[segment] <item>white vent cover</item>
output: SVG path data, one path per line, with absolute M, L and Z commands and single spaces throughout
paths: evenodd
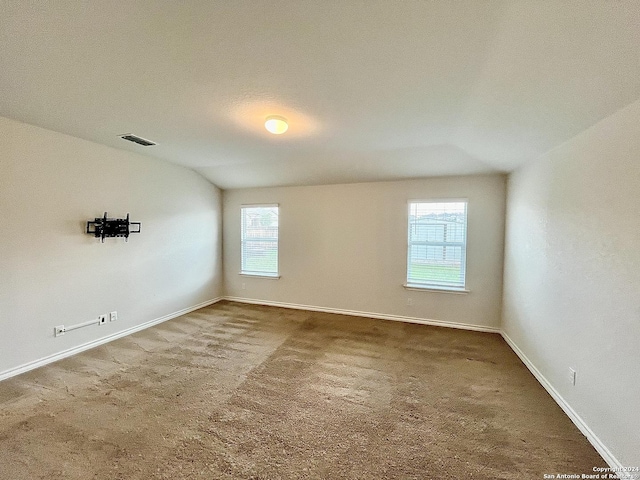
M 158 144 L 154 142 L 135 135 L 130 133 L 121 135 L 119 137 L 125 140 L 133 142 L 143 146 L 153 146 Z

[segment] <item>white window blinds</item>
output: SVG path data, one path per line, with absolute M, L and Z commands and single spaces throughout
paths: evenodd
M 407 279 L 407 285 L 428 288 L 465 289 L 466 259 L 467 201 L 432 201 L 430 202 L 409 202 Z
M 278 276 L 278 218 L 279 210 L 277 205 L 258 205 L 254 206 L 241 206 L 241 273 L 268 276 Z

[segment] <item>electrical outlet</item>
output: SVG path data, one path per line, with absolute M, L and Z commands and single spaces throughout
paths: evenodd
M 57 337 L 65 334 L 66 330 L 64 325 L 59 325 L 54 327 L 54 336 L 56 336 Z
M 407 304 L 408 306 L 412 306 L 413 304 L 412 298 L 407 298 Z
M 107 316 L 105 313 L 104 315 L 100 315 L 98 318 L 99 322 L 99 325 L 103 325 L 106 324 L 107 320 Z
M 109 317 L 110 322 L 112 322 L 116 321 L 118 317 L 117 312 L 118 311 L 111 311 Z
M 576 382 L 576 370 L 573 368 L 569 367 L 569 381 L 571 384 L 571 385 L 575 386 Z
M 242 290 L 245 290 L 246 288 L 246 284 L 244 283 L 242 283 Z

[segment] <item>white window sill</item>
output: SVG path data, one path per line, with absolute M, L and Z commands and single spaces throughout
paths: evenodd
M 448 287 L 427 286 L 416 284 L 403 284 L 403 287 L 408 290 L 423 291 L 427 291 L 440 293 L 459 294 L 467 294 L 471 291 L 463 288 Z
M 239 275 L 244 276 L 263 278 L 270 279 L 281 279 L 280 275 L 276 274 L 263 273 L 255 272 L 239 272 Z

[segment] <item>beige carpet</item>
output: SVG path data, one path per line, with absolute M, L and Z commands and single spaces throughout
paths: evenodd
M 545 473 L 589 473 L 604 462 L 498 335 L 343 316 L 223 302 L 32 372 L 0 382 L 0 479 L 148 479 L 153 478 L 282 479 L 541 479 Z

